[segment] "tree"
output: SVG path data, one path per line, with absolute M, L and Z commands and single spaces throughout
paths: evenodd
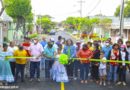
M 55 22 L 52 22 L 51 17 L 52 16 L 47 15 L 41 16 L 43 15 L 39 15 L 37 21 L 37 25 L 41 26 L 42 29 L 46 32 L 47 32 L 51 29 L 55 27 L 56 23 L 55 25 Z
M 13 18 L 13 19 L 16 23 L 16 31 L 21 27 L 23 27 L 23 30 L 24 36 L 26 31 L 25 30 L 25 24 L 28 20 L 31 21 L 32 19 L 32 15 L 31 10 L 32 9 L 31 4 L 31 0 L 4 0 L 4 4 L 7 4 L 8 6 L 8 8 L 7 6 L 5 10 L 8 15 Z M 31 19 L 29 18 L 30 16 L 31 18 Z
M 71 29 L 75 30 L 86 31 L 90 32 L 92 29 L 93 25 L 99 23 L 99 19 L 97 18 L 93 18 L 91 19 L 87 17 L 81 17 L 83 18 L 79 17 L 69 17 L 64 21 L 64 25 L 65 25 L 67 29 Z
M 114 14 L 115 16 L 119 16 L 120 14 L 120 4 L 116 9 L 115 13 Z
M 128 2 L 125 2 L 124 13 L 124 17 L 127 17 L 125 18 L 130 17 L 130 1 L 126 1 Z M 120 14 L 120 7 L 119 5 L 116 9 L 115 13 L 114 14 L 115 16 L 119 16 Z

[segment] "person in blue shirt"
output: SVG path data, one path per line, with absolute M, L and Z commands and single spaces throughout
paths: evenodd
M 104 46 L 102 47 L 102 51 L 103 51 L 105 56 L 108 61 L 109 58 L 109 53 L 112 49 L 112 45 L 108 42 L 110 41 L 106 41 Z
M 46 39 L 47 38 L 43 37 L 41 42 L 40 43 L 43 47 L 44 48 L 47 43 Z
M 40 65 L 40 69 L 43 70 L 45 69 L 45 58 L 41 58 Z M 39 43 L 41 44 L 43 48 L 47 45 L 47 42 L 45 37 L 42 37 L 42 41 Z
M 46 79 L 50 79 L 50 71 L 54 62 L 54 59 L 56 55 L 56 48 L 53 47 L 53 42 L 50 41 L 50 43 L 49 41 L 47 45 L 44 49 L 44 53 L 43 54 L 45 57 L 45 77 Z
M 66 44 L 63 50 L 63 53 L 67 55 L 68 55 L 69 59 L 70 57 L 69 63 L 70 64 L 66 65 L 67 73 L 70 79 L 71 77 L 73 79 L 74 63 L 73 61 L 74 60 L 70 59 L 76 57 L 76 48 L 73 44 L 73 41 L 70 39 L 69 38 L 66 42 Z
M 109 56 L 109 54 L 112 49 L 112 46 L 108 40 L 104 43 L 106 44 L 102 47 L 102 52 L 104 52 L 104 56 L 108 61 L 109 59 L 110 54 Z M 108 62 L 107 65 L 107 73 L 109 73 L 109 68 L 110 70 L 109 64 Z M 109 79 L 109 75 L 107 75 L 107 79 Z

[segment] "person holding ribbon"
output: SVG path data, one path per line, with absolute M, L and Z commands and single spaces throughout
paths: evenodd
M 13 54 L 7 50 L 8 46 L 8 45 L 4 43 L 3 45 L 3 49 L 4 50 L 0 51 L 0 81 L 2 81 L 2 84 L 8 85 L 6 84 L 14 82 L 14 78 L 12 73 L 11 68 L 9 61 L 9 57 L 8 59 L 9 56 L 13 56 Z
M 119 63 L 118 69 L 117 73 L 118 71 L 118 81 L 117 85 L 119 85 L 123 84 L 123 86 L 126 86 L 126 71 L 128 64 L 124 62 L 127 61 L 128 61 L 128 51 L 127 53 L 125 45 L 121 45 L 121 48 L 120 46 L 121 52 L 120 50 L 121 54 L 121 60 L 119 60 L 123 62 L 121 63 Z
M 24 77 L 25 71 L 24 73 L 25 67 L 25 66 L 27 63 L 27 59 L 25 58 L 21 58 L 23 57 L 27 57 L 28 55 L 27 51 L 25 50 L 24 49 L 22 45 L 19 45 L 18 48 L 18 50 L 14 51 L 14 56 L 17 57 L 22 57 L 20 58 L 16 58 L 16 68 L 15 81 L 16 83 L 18 80 L 18 75 L 20 72 L 21 82 L 24 82 Z
M 110 66 L 109 69 L 109 73 L 108 82 L 109 80 L 108 84 L 110 84 L 111 81 L 114 81 L 115 84 L 117 81 L 117 73 L 118 65 L 120 65 L 116 62 L 113 61 L 121 60 L 121 56 L 120 47 L 118 44 L 114 44 L 112 49 L 109 54 L 109 60 L 114 60 L 109 62 Z
M 81 83 L 88 83 L 88 77 L 90 66 L 90 59 L 92 58 L 93 54 L 91 50 L 90 51 L 87 45 L 88 44 L 84 44 L 82 48 L 82 49 L 79 50 L 77 54 L 77 57 L 80 58 L 80 71 Z
M 38 81 L 40 81 L 40 65 L 41 57 L 43 54 L 43 48 L 41 44 L 39 42 L 38 38 L 34 38 L 33 43 L 30 47 L 29 50 L 30 54 L 33 58 L 30 59 L 30 81 L 33 81 L 34 79 L 36 73 L 37 82 Z
M 52 68 L 52 64 L 53 66 L 54 62 L 57 52 L 56 48 L 52 45 L 54 45 L 54 42 L 50 41 L 46 44 L 48 45 L 44 48 L 43 56 L 44 54 L 45 60 L 45 77 L 46 79 L 50 79 L 51 78 L 50 75 L 50 71 Z
M 73 79 L 74 71 L 74 62 L 72 58 L 76 57 L 76 48 L 73 44 L 73 41 L 70 39 L 69 38 L 66 42 L 66 44 L 63 50 L 63 53 L 67 55 L 69 59 L 69 64 L 67 65 L 66 66 L 68 77 L 71 79 Z

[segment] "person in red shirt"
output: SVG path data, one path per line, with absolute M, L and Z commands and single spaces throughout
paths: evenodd
M 81 83 L 87 83 L 89 71 L 90 62 L 90 58 L 91 58 L 93 54 L 91 50 L 89 50 L 89 47 L 88 49 L 87 44 L 84 44 L 82 48 L 82 49 L 79 50 L 77 54 L 77 57 L 80 58 L 80 71 Z
M 113 62 L 113 61 L 108 64 L 110 64 L 109 71 L 108 82 L 109 80 L 108 84 L 110 84 L 110 81 L 114 81 L 115 84 L 117 81 L 117 75 L 118 63 L 117 62 Z M 113 48 L 110 52 L 109 55 L 109 59 L 111 60 L 118 61 L 116 60 L 121 60 L 121 57 L 120 48 L 119 44 L 115 44 L 114 43 Z

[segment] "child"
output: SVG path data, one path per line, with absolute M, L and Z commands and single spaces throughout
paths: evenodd
M 65 67 L 63 66 L 65 65 L 60 64 L 59 61 L 55 61 L 53 65 L 51 70 L 52 74 L 53 81 L 54 80 L 57 82 L 68 82 L 68 78 Z M 58 48 L 58 53 L 56 57 L 58 60 L 61 54 L 61 48 Z
M 6 86 L 9 82 L 10 83 L 14 82 L 14 78 L 12 73 L 11 70 L 10 64 L 8 58 L 5 57 L 9 56 L 13 56 L 12 55 L 11 53 L 7 51 L 8 45 L 7 44 L 3 44 L 3 51 L 0 52 L 0 81 L 2 81 L 2 85 L 4 82 Z
M 102 83 L 105 87 L 106 85 L 106 58 L 104 56 L 104 52 L 101 52 L 100 55 L 101 63 L 100 61 L 99 69 L 100 81 L 100 85 L 102 85 Z

